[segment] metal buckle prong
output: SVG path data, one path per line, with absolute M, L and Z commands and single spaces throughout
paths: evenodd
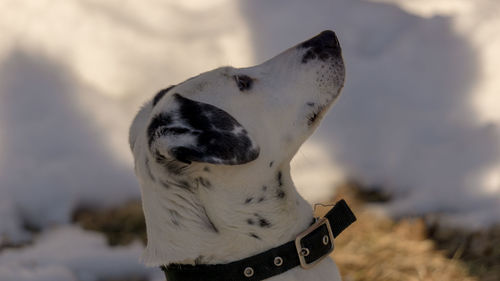
M 298 255 L 300 262 L 301 267 L 305 269 L 311 268 L 317 264 L 326 257 L 327 257 L 330 252 L 335 248 L 333 243 L 334 239 L 330 224 L 327 218 L 319 218 L 316 222 L 303 232 L 298 235 L 295 240 L 295 244 Z M 326 225 L 328 232 L 331 247 L 329 251 L 324 255 L 311 263 L 306 263 L 305 256 L 301 254 L 303 250 L 303 247 L 300 241 L 309 234 L 318 228 L 322 226 L 322 225 Z

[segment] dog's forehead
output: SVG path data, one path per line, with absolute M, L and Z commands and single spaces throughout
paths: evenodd
M 177 111 L 183 115 L 196 114 L 203 111 L 208 114 L 220 115 L 218 109 L 222 110 L 233 116 L 238 113 L 235 109 L 239 103 L 244 101 L 237 98 L 241 94 L 235 82 L 234 75 L 238 74 L 238 69 L 230 67 L 222 67 L 198 75 L 190 78 L 176 85 L 171 86 L 158 92 L 152 99 L 152 108 L 151 115 L 155 115 L 167 111 Z M 226 121 L 223 118 L 220 122 Z
M 226 100 L 223 96 L 227 96 L 233 92 L 235 87 L 231 87 L 231 77 L 232 67 L 222 67 L 198 75 L 190 78 L 178 84 L 169 87 L 157 93 L 153 99 L 153 112 L 164 109 L 168 109 L 179 104 L 179 100 L 175 99 L 174 95 L 179 94 L 187 98 L 198 101 L 212 104 L 216 106 Z
M 187 79 L 176 86 L 175 91 L 182 91 L 184 95 L 195 94 L 204 90 L 210 87 L 215 87 L 220 88 L 225 86 L 227 81 L 231 78 L 231 76 L 236 69 L 227 66 L 218 68 L 208 71 Z

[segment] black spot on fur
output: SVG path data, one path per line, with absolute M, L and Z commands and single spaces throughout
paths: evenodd
M 279 189 L 278 189 L 276 193 L 276 197 L 280 199 L 283 199 L 286 195 L 286 194 L 283 190 Z
M 157 93 L 153 99 L 153 106 L 155 106 L 164 95 L 175 86 L 171 86 L 165 89 L 163 89 Z
M 318 113 L 316 112 L 311 113 L 308 117 L 308 125 L 312 125 L 316 120 L 318 116 Z
M 278 186 L 280 187 L 283 186 L 282 176 L 282 172 L 280 170 L 277 175 Z
M 254 233 L 249 233 L 248 235 L 256 239 L 261 240 L 261 238 L 257 235 Z
M 267 190 L 267 186 L 263 185 L 265 186 L 262 186 L 262 190 L 265 191 Z
M 206 172 L 210 172 L 210 168 L 206 166 L 205 166 L 203 170 Z
M 264 201 L 265 199 L 265 197 L 261 197 L 258 199 L 258 203 L 260 203 Z
M 267 228 L 271 226 L 270 222 L 267 220 L 263 218 L 260 218 L 259 221 L 259 226 L 265 228 Z
M 246 75 L 234 75 L 233 77 L 240 91 L 243 91 L 250 90 L 253 84 L 253 79 L 250 77 Z
M 258 220 L 259 226 L 264 228 L 264 227 L 266 228 L 271 226 L 271 223 L 266 219 L 260 215 L 256 213 L 254 215 Z
M 269 167 L 272 167 L 274 163 L 274 161 L 272 161 L 269 163 Z
M 307 104 L 308 106 L 312 107 L 316 104 L 313 102 L 308 102 Z
M 247 219 L 247 223 L 250 225 L 253 225 L 254 223 L 255 222 L 251 219 Z
M 253 199 L 253 197 L 249 197 L 251 198 L 247 198 L 244 203 L 246 204 L 250 203 Z
M 324 110 L 324 107 L 322 106 L 320 106 L 308 116 L 308 124 L 309 126 L 313 125 L 318 118 L 318 116 L 319 118 Z

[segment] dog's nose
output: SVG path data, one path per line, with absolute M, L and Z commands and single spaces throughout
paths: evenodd
M 298 48 L 307 48 L 308 50 L 304 55 L 302 61 L 304 63 L 314 59 L 318 59 L 324 61 L 330 58 L 335 58 L 341 56 L 341 49 L 336 33 L 330 30 L 327 30 L 322 32 L 316 36 L 300 44 Z

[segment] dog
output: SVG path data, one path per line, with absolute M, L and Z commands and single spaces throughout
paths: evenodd
M 339 43 L 333 30 L 324 32 L 285 51 L 264 63 L 248 68 L 223 67 L 207 72 L 160 91 L 140 109 L 131 125 L 129 141 L 134 158 L 135 170 L 141 189 L 143 209 L 147 228 L 147 244 L 141 260 L 148 266 L 159 266 L 171 264 L 225 264 L 257 254 L 292 240 L 310 226 L 313 216 L 312 208 L 297 192 L 290 176 L 290 162 L 301 145 L 314 131 L 327 111 L 338 97 L 344 84 L 345 70 Z M 268 279 L 273 281 L 284 280 L 341 280 L 338 269 L 329 257 L 309 270 L 297 267 Z

